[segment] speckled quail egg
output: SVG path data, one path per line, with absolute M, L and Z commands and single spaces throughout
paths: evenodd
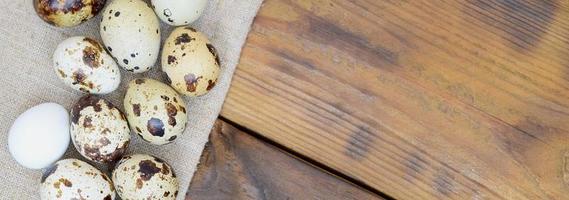
M 94 94 L 106 94 L 115 90 L 119 85 L 121 80 L 120 71 L 114 60 L 106 52 L 96 40 L 86 37 L 79 36 L 69 38 L 60 43 L 54 52 L 53 59 L 54 68 L 59 78 L 67 85 L 76 90 Z
M 75 147 L 79 153 L 89 160 L 101 163 L 111 163 L 118 160 L 125 153 L 130 141 L 130 130 L 124 114 L 119 109 L 109 102 L 103 99 L 90 95 L 86 95 L 79 99 L 75 104 L 71 110 L 71 138 Z
M 112 173 L 112 178 L 118 194 L 121 198 L 126 200 L 131 199 L 146 199 L 150 200 L 159 199 L 163 200 L 172 199 L 177 199 L 179 183 L 173 170 L 166 162 L 154 156 L 142 154 L 134 154 L 136 155 L 126 156 L 118 162 Z
M 123 102 L 128 121 L 130 128 L 145 140 L 153 144 L 160 145 L 169 143 L 175 140 L 185 129 L 187 122 L 187 117 L 185 105 L 183 100 L 176 91 L 167 85 L 158 81 L 151 79 L 135 79 L 129 83 L 127 91 Z
M 101 23 L 100 24 L 100 34 L 107 49 L 113 57 L 117 60 L 118 64 L 126 70 L 131 72 L 138 73 L 148 71 L 155 63 L 158 57 L 160 46 L 160 34 L 159 21 L 151 8 L 143 0 L 114 0 L 104 9 Z
M 162 54 L 162 70 L 166 73 L 168 81 L 172 87 L 182 94 L 189 96 L 199 96 L 204 94 L 211 90 L 216 85 L 220 71 L 220 63 L 217 51 L 204 34 L 201 33 L 190 27 L 177 27 L 165 41 Z
M 202 14 L 207 4 L 207 0 L 151 0 L 152 5 L 157 16 L 164 22 L 170 25 L 176 26 L 187 25 L 193 22 L 199 18 Z
M 78 25 L 84 22 L 98 14 L 105 4 L 106 0 L 37 0 L 33 0 L 34 7 L 36 12 L 41 19 L 50 24 L 55 26 L 62 27 L 70 27 Z
M 57 162 L 53 165 L 45 170 L 41 179 L 40 196 L 42 200 L 81 199 L 92 199 L 111 200 L 115 198 L 115 188 L 108 176 L 89 164 L 77 159 L 65 159 Z

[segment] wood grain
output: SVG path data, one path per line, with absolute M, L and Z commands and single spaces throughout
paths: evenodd
M 276 142 L 399 199 L 569 199 L 569 1 L 496 0 L 492 1 L 476 0 L 312 0 L 266 0 L 255 21 L 244 50 L 222 113 L 224 117 L 251 129 Z
M 186 199 L 198 200 L 203 199 L 326 199 L 348 199 L 359 200 L 380 198 L 349 183 L 343 181 L 333 175 L 328 174 L 281 151 L 277 148 L 262 142 L 255 138 L 218 119 L 210 135 L 210 141 L 206 147 L 200 161 L 198 168 L 190 186 Z

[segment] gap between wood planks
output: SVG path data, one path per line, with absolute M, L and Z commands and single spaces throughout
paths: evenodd
M 370 192 L 379 196 L 387 200 L 394 200 L 394 198 L 387 194 L 374 188 L 367 184 L 359 180 L 353 178 L 332 168 L 325 165 L 315 160 L 301 154 L 287 147 L 267 138 L 256 132 L 235 122 L 224 117 L 220 115 L 218 119 L 222 121 L 259 140 L 265 143 L 275 147 L 285 153 L 291 155 L 295 158 L 312 166 L 324 172 L 335 176 L 344 181 L 352 184 L 359 187 L 363 190 Z

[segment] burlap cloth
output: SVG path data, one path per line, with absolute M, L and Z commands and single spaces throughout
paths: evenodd
M 17 164 L 11 157 L 7 148 L 7 133 L 12 123 L 18 115 L 33 106 L 45 102 L 56 102 L 69 109 L 82 94 L 64 85 L 57 77 L 52 67 L 52 55 L 58 43 L 71 36 L 90 36 L 100 41 L 99 28 L 100 15 L 77 27 L 64 29 L 50 26 L 39 19 L 34 12 L 31 0 L 0 0 L 0 26 L 0 128 L 2 149 L 0 153 L 0 199 L 39 199 L 39 184 L 41 171 L 25 169 Z M 129 152 L 136 153 L 148 153 L 162 158 L 172 165 L 180 180 L 180 194 L 178 199 L 183 199 L 197 165 L 211 128 L 219 113 L 230 84 L 231 77 L 237 64 L 241 50 L 253 19 L 263 0 L 211 0 L 204 14 L 193 26 L 207 35 L 218 50 L 220 55 L 222 71 L 218 85 L 207 95 L 196 98 L 186 98 L 189 122 L 185 133 L 172 144 L 161 146 L 149 145 L 133 134 Z M 126 84 L 135 77 L 151 77 L 163 81 L 159 72 L 160 65 L 159 61 L 150 72 L 134 75 L 121 70 L 123 79 L 118 90 L 103 97 L 121 108 Z M 173 28 L 161 23 L 162 39 L 167 37 Z M 80 157 L 71 144 L 65 157 Z M 104 166 L 97 166 L 106 171 Z

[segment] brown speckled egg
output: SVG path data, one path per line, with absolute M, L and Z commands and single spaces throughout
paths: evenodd
M 158 58 L 160 47 L 160 30 L 159 21 L 152 9 L 145 1 L 139 0 L 112 0 L 102 13 L 102 20 L 100 24 L 100 35 L 108 51 L 117 61 L 119 65 L 129 72 L 137 73 L 146 72 L 154 65 Z
M 160 159 L 150 155 L 136 154 L 135 155 L 127 156 L 120 160 L 113 171 L 112 176 L 113 181 L 117 190 L 118 195 L 123 199 L 146 199 L 153 200 L 161 199 L 165 200 L 172 199 L 177 199 L 179 183 L 173 170 L 167 163 Z
M 130 128 L 145 140 L 153 144 L 161 145 L 169 143 L 175 140 L 185 129 L 187 122 L 187 117 L 185 105 L 183 100 L 174 89 L 163 83 L 152 79 L 135 79 L 128 84 L 128 88 L 124 100 L 124 106 Z
M 87 37 L 78 36 L 67 39 L 61 42 L 57 47 L 53 55 L 53 61 L 54 69 L 61 80 L 67 85 L 76 90 L 93 94 L 106 94 L 115 90 L 119 85 L 121 80 L 120 71 L 117 65 L 113 59 L 102 47 L 96 40 Z
M 79 99 L 73 107 L 71 111 L 71 120 L 72 120 L 70 132 L 72 141 L 78 152 L 86 158 L 93 161 L 101 163 L 110 163 L 116 161 L 121 158 L 128 146 L 130 141 L 130 130 L 125 116 L 119 109 L 109 102 L 103 99 L 91 95 L 87 95 Z
M 151 0 L 152 6 L 158 17 L 165 23 L 175 26 L 187 25 L 192 23 L 201 16 L 209 0 Z
M 40 198 L 43 200 L 78 199 L 90 199 L 111 200 L 115 198 L 115 189 L 113 184 L 108 176 L 89 164 L 80 160 L 74 159 L 65 159 L 57 162 L 53 165 L 45 170 L 41 179 L 40 194 Z
M 38 16 L 46 22 L 52 25 L 60 27 L 70 27 L 78 25 L 84 22 L 98 14 L 102 9 L 105 4 L 106 0 L 33 0 L 34 7 Z
M 209 91 L 216 85 L 220 71 L 220 63 L 217 51 L 204 34 L 201 33 L 190 27 L 180 27 L 175 29 L 165 41 L 161 59 L 162 65 L 162 69 L 167 75 L 170 85 L 180 93 L 189 96 L 199 96 L 205 94 Z

